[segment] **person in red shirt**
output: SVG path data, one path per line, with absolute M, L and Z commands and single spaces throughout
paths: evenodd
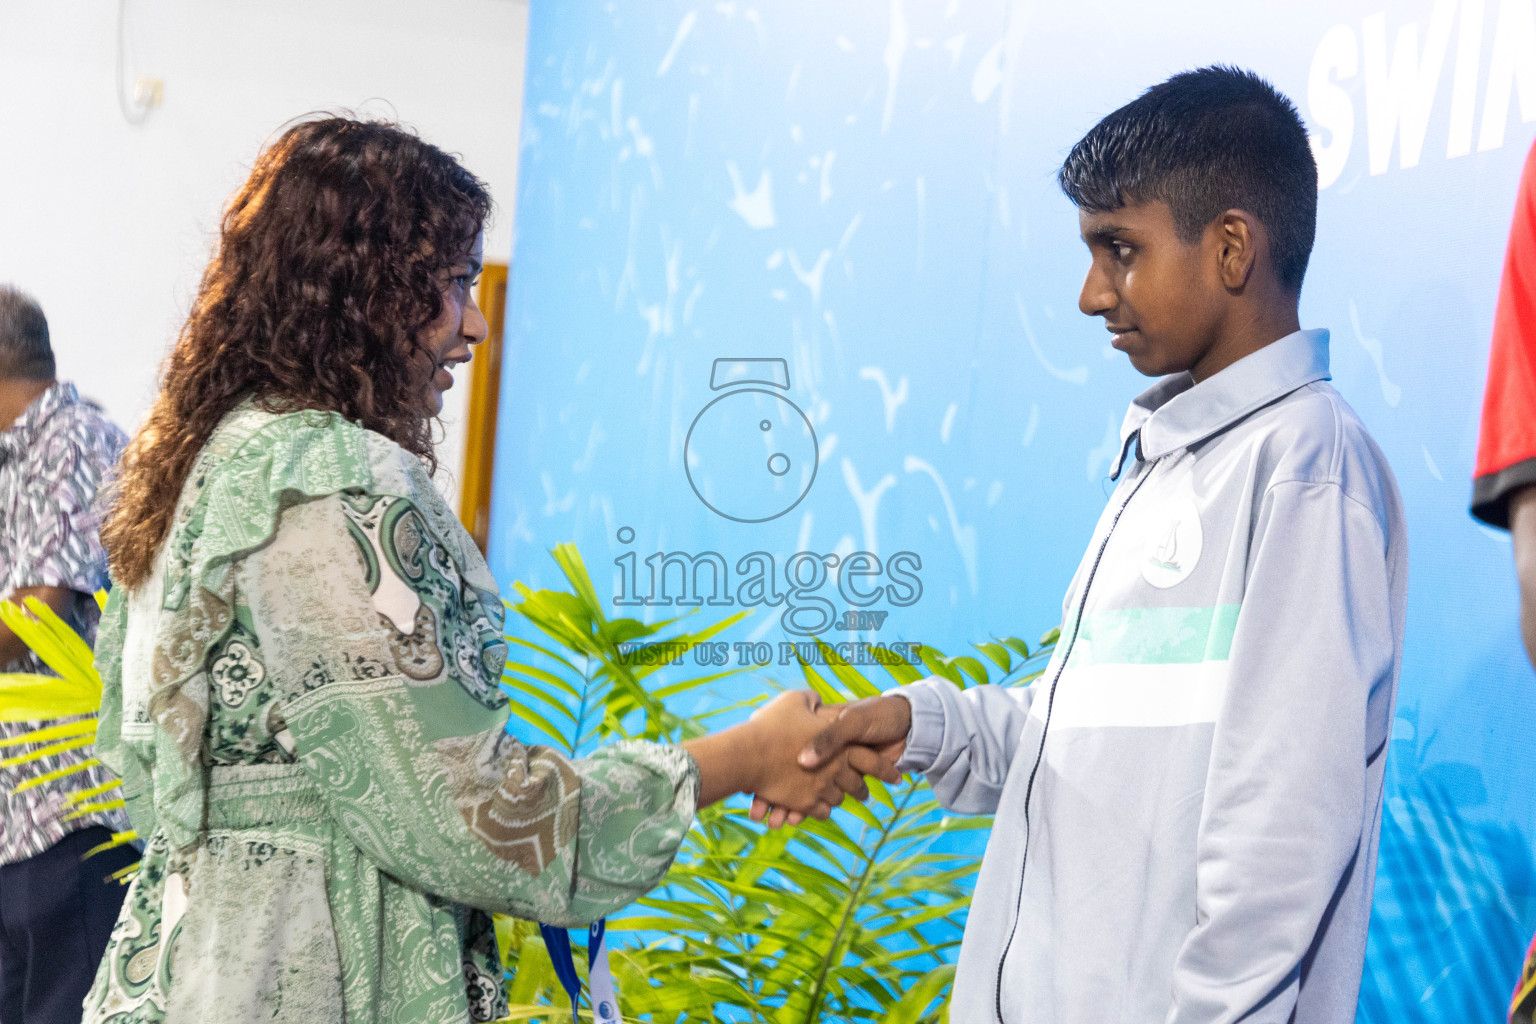
M 1484 523 L 1511 532 L 1521 595 L 1521 627 L 1527 654 L 1536 665 L 1536 149 L 1527 158 L 1514 211 L 1495 319 L 1474 479 L 1472 514 Z M 1510 1024 L 1536 1024 L 1536 945 L 1533 941 L 1511 1004 Z

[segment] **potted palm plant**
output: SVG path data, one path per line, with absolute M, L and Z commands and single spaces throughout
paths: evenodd
M 608 927 L 615 941 L 613 968 L 628 1016 L 671 1024 L 725 1021 L 806 1024 L 827 1019 L 872 1024 L 928 1024 L 947 1021 L 947 996 L 978 856 L 951 837 L 990 827 L 988 819 L 944 817 L 924 782 L 909 780 L 892 787 L 871 779 L 869 804 L 847 801 L 831 820 L 774 831 L 750 820 L 744 808 L 719 804 L 701 811 L 664 885 Z M 753 697 L 723 702 L 710 693 L 716 683 L 749 670 L 738 667 L 698 674 L 668 672 L 682 657 L 648 662 L 624 656 L 636 643 L 665 643 L 679 657 L 743 620 L 745 610 L 690 630 L 690 616 L 650 623 L 607 616 L 577 549 L 564 543 L 552 552 L 569 588 L 535 591 L 517 583 L 504 684 L 513 714 L 527 730 L 576 757 L 600 742 L 628 737 L 673 742 L 705 733 L 710 719 L 744 712 L 786 684 L 767 678 Z M 0 768 L 94 743 L 102 689 L 90 647 L 47 607 L 29 597 L 24 607 L 0 601 L 0 617 L 58 676 L 0 674 L 0 721 L 67 720 L 7 740 Z M 570 1022 L 568 1006 L 536 923 L 498 919 L 512 1021 Z M 1023 685 L 1037 677 L 1057 638 L 1054 629 L 1033 648 L 1013 636 L 974 645 L 976 654 L 948 657 L 928 646 L 917 648 L 925 670 L 961 685 Z M 800 662 L 797 684 L 812 687 L 828 704 L 875 695 L 880 687 L 822 643 L 823 666 Z M 124 805 L 118 782 L 70 797 L 73 815 Z M 905 684 L 926 674 L 899 656 L 874 653 L 886 678 Z M 118 833 L 91 854 L 135 839 L 132 831 Z M 700 709 L 690 715 L 676 710 L 688 698 Z M 134 865 L 113 876 L 126 883 Z
M 872 779 L 869 804 L 847 801 L 831 820 L 773 832 L 750 820 L 744 808 L 720 805 L 702 810 L 664 885 L 607 927 L 615 942 L 613 969 L 627 1016 L 661 1022 L 744 1021 L 801 1024 L 824 1020 L 901 1024 L 947 1020 L 945 1005 L 978 855 L 949 837 L 990 826 L 988 819 L 945 817 L 923 781 L 888 787 Z M 709 697 L 714 684 L 749 669 L 737 668 L 694 674 L 668 671 L 681 659 L 638 662 L 623 655 L 636 642 L 666 644 L 669 653 L 684 654 L 743 619 L 743 611 L 690 631 L 691 616 L 651 623 L 607 616 L 575 546 L 562 544 L 552 552 L 569 589 L 534 591 L 518 585 L 504 683 L 513 700 L 513 713 L 534 734 L 576 756 L 602 740 L 633 737 L 669 742 L 704 733 L 709 718 L 741 713 L 785 684 L 765 679 L 757 695 L 738 702 Z M 900 684 L 937 673 L 963 687 L 982 683 L 1025 684 L 1037 676 L 1056 639 L 1054 630 L 1035 648 L 1014 637 L 974 645 L 977 653 L 950 658 L 929 647 L 918 648 L 926 673 L 895 655 L 880 660 L 883 675 Z M 508 920 L 500 922 L 513 1020 L 569 1021 L 571 1017 L 535 925 Z M 876 694 L 880 687 L 823 644 L 821 666 L 800 662 L 796 685 L 809 685 L 829 704 Z M 672 710 L 689 702 L 706 708 L 689 717 Z

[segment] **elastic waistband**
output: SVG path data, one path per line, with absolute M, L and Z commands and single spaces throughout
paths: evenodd
M 299 764 L 254 764 L 247 765 L 215 766 L 209 769 L 207 816 L 207 828 L 211 831 L 278 828 L 286 830 L 316 826 L 326 817 L 325 806 L 320 790 Z

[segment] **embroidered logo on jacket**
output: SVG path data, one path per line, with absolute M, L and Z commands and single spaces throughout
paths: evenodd
M 1192 500 L 1187 497 L 1170 502 L 1149 520 L 1144 536 L 1141 572 L 1144 579 L 1154 587 L 1165 589 L 1181 583 L 1195 569 L 1202 551 L 1203 535 L 1197 508 Z

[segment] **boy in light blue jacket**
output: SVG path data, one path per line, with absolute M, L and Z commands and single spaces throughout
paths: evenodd
M 1262 79 L 1237 69 L 1211 67 L 1175 76 L 1105 118 L 1076 145 L 1059 173 L 1092 258 L 1078 305 L 1104 323 L 1139 372 L 1162 379 L 1129 405 L 1115 490 L 1065 596 L 1060 640 L 1045 673 L 1027 689 L 960 688 L 934 677 L 849 706 L 801 757 L 809 768 L 852 743 L 885 747 L 906 771 L 924 772 L 951 811 L 996 815 L 962 944 L 950 1017 L 957 1024 L 1352 1024 L 1356 1015 L 1379 834 L 1383 771 L 1402 648 L 1408 572 L 1403 506 L 1386 458 L 1329 380 L 1327 332 L 1300 330 L 1297 300 L 1316 230 L 1316 167 L 1296 108 Z

